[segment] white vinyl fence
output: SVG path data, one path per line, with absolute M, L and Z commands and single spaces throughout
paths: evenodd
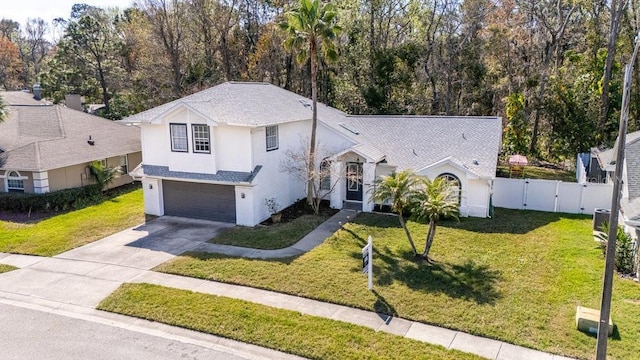
M 607 209 L 611 207 L 612 184 L 589 183 L 581 184 L 550 180 L 515 179 L 495 178 L 493 188 L 493 206 L 514 209 L 521 209 L 582 214 L 593 214 L 596 208 L 603 208 Z

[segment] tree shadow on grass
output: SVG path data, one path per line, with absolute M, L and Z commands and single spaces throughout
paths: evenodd
M 415 266 L 404 266 L 396 277 L 398 281 L 405 282 L 411 289 L 432 292 L 440 292 L 452 297 L 473 301 L 479 304 L 488 304 L 492 305 L 503 296 L 497 288 L 498 283 L 503 279 L 500 271 L 491 269 L 486 265 L 477 264 L 470 259 L 461 264 L 442 264 L 438 263 L 432 264 L 422 263 Z
M 497 286 L 503 279 L 502 274 L 499 270 L 495 270 L 484 264 L 478 264 L 471 260 L 467 260 L 462 264 L 450 263 L 429 263 L 423 260 L 416 259 L 413 253 L 409 251 L 404 252 L 398 257 L 386 255 L 391 253 L 388 248 L 378 249 L 374 248 L 374 286 L 389 286 L 395 282 L 403 283 L 412 290 L 427 293 L 443 293 L 450 297 L 472 301 L 478 304 L 494 304 L 503 296 Z M 356 259 L 360 259 L 362 254 L 354 252 L 350 255 Z M 361 271 L 361 269 L 354 269 L 354 271 Z
M 527 210 L 517 210 L 501 208 L 495 208 L 494 218 L 462 217 L 460 221 L 446 220 L 439 222 L 439 226 L 450 228 L 455 228 L 478 233 L 495 233 L 524 234 L 562 219 L 586 219 L 591 218 L 591 215 L 579 214 L 555 213 Z M 373 227 L 386 228 L 401 228 L 397 218 L 398 217 L 371 213 L 361 213 L 352 222 L 356 224 Z

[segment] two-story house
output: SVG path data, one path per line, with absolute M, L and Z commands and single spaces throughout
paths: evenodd
M 143 162 L 134 174 L 142 179 L 145 201 L 145 213 L 153 215 L 172 215 L 207 219 L 253 226 L 269 217 L 264 199 L 273 198 L 283 206 L 287 206 L 306 195 L 306 184 L 282 168 L 288 150 L 299 149 L 311 133 L 311 100 L 267 83 L 248 83 L 228 82 L 129 117 L 125 121 L 141 125 Z M 320 159 L 333 168 L 331 181 L 336 185 L 328 196 L 333 208 L 347 206 L 369 212 L 374 206 L 370 199 L 375 179 L 380 176 L 408 168 L 430 177 L 445 176 L 458 182 L 462 215 L 487 216 L 489 208 L 491 181 L 494 177 L 501 136 L 501 119 L 496 117 L 357 116 L 352 116 L 318 103 L 318 147 L 329 154 Z

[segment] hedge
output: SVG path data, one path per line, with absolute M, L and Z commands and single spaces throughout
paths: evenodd
M 0 193 L 0 210 L 4 211 L 19 212 L 61 211 L 82 206 L 101 196 L 102 193 L 100 185 L 89 185 L 84 187 L 67 189 L 49 193 L 39 194 L 13 192 L 5 193 Z

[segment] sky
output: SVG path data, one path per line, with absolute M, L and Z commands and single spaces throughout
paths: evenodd
M 79 3 L 83 3 L 99 7 L 129 7 L 133 2 L 133 0 L 2 0 L 0 7 L 0 18 L 10 19 L 19 22 L 23 28 L 28 18 L 41 18 L 45 20 L 50 24 L 54 18 L 62 17 L 66 19 L 70 17 L 71 9 L 74 4 Z

